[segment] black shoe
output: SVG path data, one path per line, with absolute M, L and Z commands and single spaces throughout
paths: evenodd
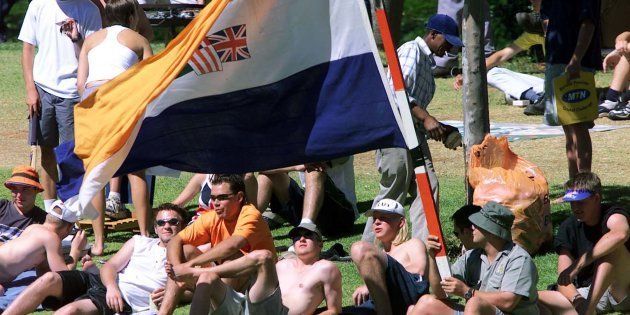
M 540 106 L 542 105 L 542 101 L 541 103 L 532 103 L 528 105 L 527 106 L 524 110 L 524 114 L 530 116 L 539 116 L 544 114 L 544 106 Z

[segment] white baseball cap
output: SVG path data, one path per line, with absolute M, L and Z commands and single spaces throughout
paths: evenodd
M 392 199 L 382 199 L 371 209 L 365 212 L 364 216 L 371 217 L 374 212 L 388 213 L 397 214 L 404 217 L 404 207 L 398 202 Z
M 75 223 L 78 219 L 74 212 L 73 212 L 67 207 L 65 205 L 61 200 L 56 200 L 52 204 L 47 212 L 47 213 L 56 218 L 64 221 L 70 223 Z M 57 213 L 54 208 L 59 208 L 61 211 L 61 213 Z

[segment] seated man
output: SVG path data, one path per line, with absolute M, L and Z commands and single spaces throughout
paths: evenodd
M 149 311 L 151 302 L 159 307 L 167 277 L 164 267 L 166 260 L 166 246 L 171 238 L 178 233 L 185 224 L 185 210 L 175 205 L 166 203 L 157 207 L 154 230 L 159 238 L 151 238 L 135 235 L 122 246 L 120 250 L 103 265 L 99 275 L 76 270 L 69 271 L 49 272 L 30 285 L 3 314 L 26 314 L 34 311 L 41 302 L 45 308 L 56 309 L 61 313 L 94 313 L 107 314 Z
M 435 259 L 435 255 L 440 248 L 437 236 L 430 235 L 427 240 L 427 248 L 429 252 L 429 280 L 433 295 L 424 295 L 412 310 L 411 314 L 481 314 L 538 314 L 536 285 L 538 280 L 537 270 L 529 254 L 522 248 L 512 242 L 511 232 L 514 216 L 510 210 L 496 202 L 488 202 L 481 211 L 470 215 L 469 219 L 472 223 L 474 248 L 459 257 L 451 268 L 453 276 L 442 280 L 438 271 Z M 455 295 L 466 299 L 466 305 L 456 304 L 447 299 L 447 294 Z
M 272 213 L 276 214 L 295 227 L 303 222 L 316 224 L 323 234 L 329 236 L 335 236 L 351 231 L 355 220 L 358 215 L 354 183 L 353 156 L 334 160 L 327 163 L 314 163 L 269 171 L 261 172 L 258 177 L 259 189 L 259 204 L 264 208 L 269 205 Z M 303 182 L 304 189 L 288 175 L 288 171 L 300 171 L 300 178 Z M 272 222 L 273 218 L 266 217 L 267 222 Z
M 378 246 L 362 241 L 353 244 L 351 250 L 351 256 L 358 270 L 366 285 L 357 288 L 353 294 L 354 303 L 359 306 L 357 311 L 363 311 L 375 309 L 377 314 L 406 314 L 407 310 L 416 303 L 419 297 L 428 292 L 428 284 L 424 277 L 426 273 L 427 261 L 425 246 L 421 241 L 415 238 L 410 238 L 403 206 L 399 203 L 391 199 L 382 199 L 372 209 L 367 211 L 365 215 L 373 218 L 372 228 L 374 232 Z
M 70 254 L 71 262 L 67 264 L 62 253 L 61 240 L 70 234 L 76 219 L 74 215 L 61 201 L 57 200 L 53 203 L 44 223 L 29 225 L 20 236 L 0 246 L 0 286 L 10 282 L 21 273 L 32 268 L 47 269 L 54 271 L 73 270 L 80 258 L 81 253 L 87 241 L 83 231 L 78 231 L 72 242 Z
M 462 254 L 466 251 L 477 247 L 473 241 L 473 225 L 469 219 L 470 215 L 481 211 L 481 207 L 474 205 L 465 205 L 456 211 L 451 217 L 453 221 L 454 231 L 454 235 L 461 241 L 463 249 Z
M 608 69 L 613 69 L 613 76 L 609 88 L 606 93 L 605 100 L 599 105 L 598 109 L 599 117 L 608 117 L 613 120 L 625 120 L 630 119 L 630 104 L 628 99 L 628 95 L 630 87 L 630 63 L 627 58 L 630 58 L 630 48 L 628 48 L 630 39 L 630 32 L 626 31 L 617 36 L 616 40 L 615 49 L 606 56 L 603 63 L 603 68 L 604 72 Z
M 258 210 L 252 205 L 247 203 L 244 180 L 242 175 L 232 175 L 221 174 L 214 176 L 211 182 L 211 199 L 215 210 L 204 213 L 195 221 L 171 239 L 167 247 L 168 264 L 175 268 L 190 268 L 200 266 L 206 266 L 212 263 L 220 264 L 228 260 L 232 260 L 255 250 L 264 249 L 272 253 L 274 258 L 276 254 L 271 233 Z M 165 291 L 165 295 L 160 314 L 169 314 L 173 311 L 184 288 L 195 289 L 194 280 L 184 283 L 174 281 L 174 274 L 171 273 Z M 248 276 L 226 280 L 232 287 L 239 291 L 247 287 Z M 202 252 L 198 247 L 209 243 L 212 247 Z
M 174 268 L 178 278 L 193 275 L 200 277 L 191 308 L 191 313 L 206 314 L 211 309 L 213 314 L 313 314 L 322 301 L 326 301 L 326 310 L 323 314 L 337 314 L 341 312 L 342 299 L 341 282 L 341 273 L 334 263 L 319 258 L 323 246 L 322 235 L 313 224 L 303 223 L 288 232 L 295 248 L 295 256 L 286 258 L 274 265 L 274 254 L 265 250 L 257 250 L 235 260 L 211 268 Z M 245 295 L 237 292 L 223 282 L 220 278 L 239 277 L 244 275 L 255 276 L 255 280 Z
M 32 224 L 43 224 L 46 218 L 46 213 L 40 208 L 35 205 L 36 195 L 43 191 L 43 187 L 39 182 L 39 175 L 34 169 L 28 166 L 18 166 L 13 169 L 12 176 L 3 183 L 11 192 L 12 200 L 0 199 L 0 246 L 4 243 L 18 237 L 26 228 Z
M 629 213 L 623 208 L 602 203 L 601 182 L 596 174 L 589 172 L 583 172 L 577 174 L 567 185 L 568 189 L 563 199 L 570 203 L 573 214 L 560 225 L 555 240 L 555 245 L 558 255 L 558 270 L 559 274 L 557 291 L 540 291 L 540 303 L 554 314 L 590 314 L 614 311 L 625 313 L 630 311 L 630 266 Z

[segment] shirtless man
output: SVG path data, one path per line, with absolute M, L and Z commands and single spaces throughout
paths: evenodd
M 283 260 L 274 265 L 274 256 L 268 250 L 257 250 L 235 260 L 210 268 L 193 268 L 185 269 L 173 267 L 177 277 L 185 277 L 189 275 L 198 275 L 199 279 L 191 307 L 191 314 L 208 314 L 210 307 L 214 310 L 211 314 L 313 314 L 322 301 L 326 301 L 326 310 L 319 314 L 337 314 L 341 312 L 342 299 L 341 282 L 341 273 L 335 264 L 325 260 L 318 260 L 323 245 L 321 232 L 312 223 L 303 223 L 289 232 L 295 251 L 295 256 Z M 220 279 L 248 275 L 255 275 L 255 280 L 245 295 L 237 292 Z
M 367 211 L 365 215 L 373 218 L 372 228 L 376 238 L 375 245 L 362 241 L 353 244 L 351 250 L 351 256 L 358 270 L 366 285 L 358 287 L 353 294 L 354 304 L 363 309 L 375 309 L 377 314 L 405 314 L 417 301 L 424 294 L 428 293 L 428 283 L 424 277 L 427 270 L 427 258 L 425 246 L 419 239 L 410 238 L 403 206 L 394 200 L 390 199 L 382 199 L 372 209 Z
M 12 281 L 16 276 L 25 271 L 41 265 L 47 262 L 48 268 L 52 271 L 73 270 L 80 258 L 81 250 L 85 247 L 87 240 L 83 231 L 78 231 L 72 242 L 70 254 L 72 261 L 66 265 L 62 251 L 61 240 L 69 234 L 76 219 L 69 219 L 73 216 L 61 201 L 57 201 L 52 204 L 51 210 L 46 217 L 44 224 L 36 224 L 28 226 L 19 237 L 7 243 L 0 247 L 0 285 Z

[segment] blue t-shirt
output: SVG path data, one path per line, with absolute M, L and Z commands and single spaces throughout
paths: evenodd
M 541 14 L 549 20 L 545 42 L 547 62 L 551 64 L 568 64 L 576 47 L 581 23 L 585 20 L 589 20 L 593 22 L 595 29 L 588 48 L 580 64 L 584 67 L 599 70 L 601 69 L 600 34 L 600 0 L 542 0 Z

